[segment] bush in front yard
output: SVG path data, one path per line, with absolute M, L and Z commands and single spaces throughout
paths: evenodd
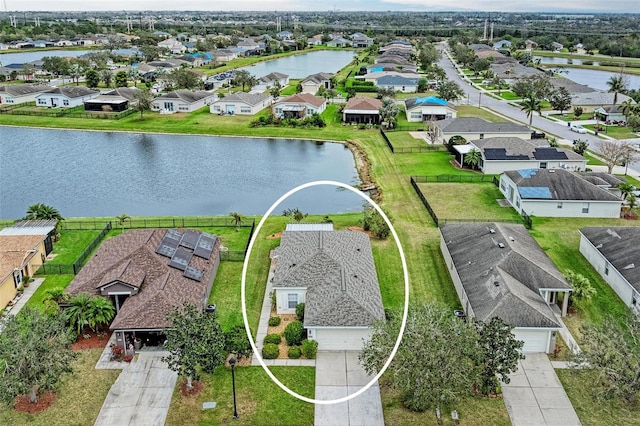
M 300 358 L 301 354 L 301 350 L 299 346 L 291 346 L 288 351 L 288 357 L 291 359 L 296 359 Z
M 304 328 L 302 322 L 298 321 L 294 321 L 287 325 L 284 332 L 284 336 L 289 346 L 299 345 L 302 341 Z
M 277 359 L 279 355 L 279 349 L 278 345 L 271 343 L 267 343 L 269 344 L 265 344 L 262 350 L 262 355 L 263 359 Z
M 281 340 L 281 336 L 278 334 L 270 334 L 266 335 L 263 341 L 263 344 L 276 344 L 276 345 L 280 344 Z
M 281 323 L 281 319 L 279 316 L 276 316 L 269 318 L 268 325 L 273 327 L 277 326 Z
M 304 316 L 305 304 L 303 303 L 298 303 L 296 306 L 295 311 L 297 318 L 300 322 L 304 321 Z
M 318 349 L 318 342 L 315 340 L 310 340 L 306 339 L 302 341 L 302 353 L 306 359 L 314 359 L 316 356 Z

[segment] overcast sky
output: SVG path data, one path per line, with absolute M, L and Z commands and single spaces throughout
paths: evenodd
M 516 0 L 512 1 L 496 0 L 459 0 L 455 2 L 448 0 L 351 0 L 347 2 L 332 0 L 321 2 L 313 0 L 246 0 L 241 2 L 234 0 L 111 0 L 101 2 L 89 0 L 5 0 L 8 10 L 30 11 L 43 10 L 53 11 L 68 10 L 195 10 L 260 10 L 307 11 L 336 9 L 341 10 L 365 10 L 374 11 L 397 10 L 434 11 L 465 10 L 518 12 L 531 11 L 574 12 L 582 13 L 597 12 L 607 12 L 640 13 L 640 2 L 636 0 L 613 0 L 609 1 L 595 0 L 546 0 L 528 1 Z

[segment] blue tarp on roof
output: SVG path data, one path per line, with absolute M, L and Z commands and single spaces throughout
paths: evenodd
M 430 96 L 428 97 L 423 97 L 421 98 L 419 97 L 415 99 L 415 104 L 435 104 L 443 106 L 447 106 L 447 101 L 434 96 Z
M 536 169 L 522 169 L 516 171 L 524 178 L 530 178 L 536 174 L 538 170 Z
M 518 187 L 521 198 L 532 199 L 551 199 L 553 198 L 549 188 L 547 187 Z
M 371 68 L 369 72 L 373 73 L 377 72 L 381 72 L 383 71 L 383 67 L 378 67 L 374 68 Z

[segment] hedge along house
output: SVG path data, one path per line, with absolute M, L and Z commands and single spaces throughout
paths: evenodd
M 518 213 L 524 215 L 546 217 L 579 217 L 602 218 L 619 218 L 623 200 L 604 189 L 590 182 L 578 174 L 562 169 L 524 169 L 507 171 L 500 174 L 499 187 L 501 192 Z
M 74 278 L 65 291 L 71 295 L 86 293 L 108 297 L 116 307 L 116 315 L 110 326 L 116 335 L 116 343 L 125 347 L 134 342 L 137 350 L 140 346 L 161 346 L 164 341 L 164 330 L 171 326 L 166 316 L 175 308 L 181 308 L 186 301 L 201 309 L 205 308 L 219 264 L 220 239 L 213 235 L 194 230 L 145 229 L 128 231 L 105 241 L 99 248 L 96 253 Z
M 555 347 L 556 333 L 562 326 L 556 315 L 566 315 L 571 287 L 524 226 L 498 223 L 471 223 L 467 224 L 448 224 L 440 227 L 441 237 L 440 248 L 457 292 L 461 304 L 467 316 L 483 321 L 498 317 L 511 326 L 516 339 L 524 341 L 523 352 L 552 352 Z M 563 294 L 562 308 L 558 308 L 559 294 Z
M 271 257 L 275 265 L 272 282 L 276 298 L 276 309 L 278 314 L 294 313 L 298 303 L 305 303 L 304 324 L 309 339 L 317 340 L 321 350 L 361 350 L 364 341 L 369 339 L 374 321 L 384 319 L 384 310 L 369 238 L 366 234 L 352 231 L 333 231 L 331 225 L 310 225 L 296 226 L 297 231 L 287 230 L 282 233 L 281 244 Z
M 640 241 L 640 228 L 634 227 L 588 227 L 580 229 L 580 251 L 596 270 L 627 306 L 634 310 L 635 314 L 640 316 L 640 255 L 638 248 Z
M 0 230 L 0 310 L 5 308 L 9 302 L 15 298 L 19 287 L 24 277 L 32 277 L 41 265 L 45 263 L 46 258 L 52 250 L 53 246 L 52 239 L 55 233 L 56 220 L 34 220 L 32 221 L 20 221 L 7 228 Z
M 454 105 L 442 99 L 432 96 L 427 97 L 417 97 L 404 100 L 407 119 L 410 122 L 424 122 L 448 119 L 457 117 L 457 111 Z

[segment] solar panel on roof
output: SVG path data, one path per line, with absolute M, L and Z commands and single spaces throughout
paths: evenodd
M 202 233 L 194 250 L 194 255 L 206 259 L 210 257 L 214 247 L 217 237 L 213 235 L 205 233 Z
M 188 248 L 193 250 L 196 246 L 197 243 L 200 236 L 200 233 L 196 231 L 190 230 L 186 230 L 184 233 L 180 242 L 180 245 Z
M 182 232 L 173 229 L 169 229 L 166 233 L 164 237 L 166 239 L 176 241 L 176 247 L 182 237 Z
M 562 151 L 558 151 L 557 149 L 553 148 L 536 148 L 534 154 L 536 159 L 541 160 L 564 160 L 568 159 L 566 153 Z
M 161 255 L 167 257 L 171 258 L 174 254 L 176 250 L 176 248 L 175 247 L 171 247 L 165 244 L 161 243 L 156 250 L 156 253 Z
M 487 148 L 484 150 L 485 158 L 488 160 L 505 160 L 507 159 L 506 150 L 505 148 Z
M 187 267 L 192 256 L 192 253 L 188 251 L 181 247 L 178 247 L 175 252 L 168 265 L 168 266 L 184 271 Z
M 200 282 L 202 279 L 204 271 L 194 268 L 190 266 L 187 266 L 183 274 L 184 277 Z
M 177 247 L 180 240 L 181 234 L 176 231 L 169 230 L 165 235 L 158 246 L 155 252 L 160 255 L 168 257 L 172 257 Z M 178 236 L 176 240 L 176 232 Z
M 553 198 L 549 188 L 547 187 L 517 187 L 520 194 L 521 198 L 532 199 L 551 199 Z

